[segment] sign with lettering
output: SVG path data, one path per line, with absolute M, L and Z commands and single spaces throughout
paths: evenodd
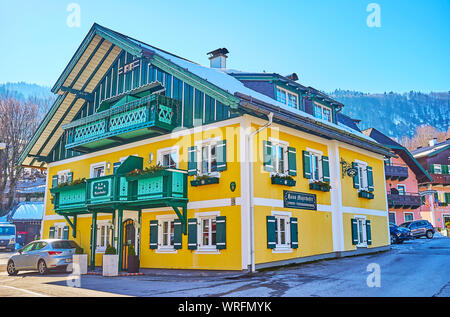
M 107 180 L 103 180 L 105 181 L 99 181 L 93 184 L 92 191 L 92 193 L 93 197 L 104 196 L 109 194 L 109 181 Z
M 305 209 L 310 210 L 317 210 L 317 204 L 316 195 L 307 193 L 300 192 L 296 192 L 284 190 L 283 193 L 283 204 L 285 208 Z

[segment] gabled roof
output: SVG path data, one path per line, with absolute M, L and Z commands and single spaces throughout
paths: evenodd
M 433 146 L 428 146 L 416 149 L 416 150 L 411 151 L 414 157 L 419 158 L 426 156 L 432 157 L 433 156 L 446 150 L 450 149 L 450 139 L 446 139 L 448 140 L 438 143 L 437 143 Z
M 99 25 L 94 24 L 55 84 L 52 90 L 58 97 L 20 157 L 19 162 L 22 166 L 46 167 L 45 159 L 49 154 L 63 133 L 62 126 L 72 122 L 74 118 L 121 52 L 125 51 L 137 57 L 145 57 L 151 59 L 152 64 L 180 78 L 201 89 L 219 101 L 235 109 L 242 104 L 239 95 L 249 96 L 255 100 L 272 105 L 280 109 L 293 112 L 293 116 L 301 117 L 349 136 L 350 141 L 352 137 L 363 143 L 367 142 L 374 151 L 381 153 L 387 152 L 385 148 L 379 145 L 372 139 L 342 123 L 335 124 L 315 118 L 303 112 L 289 107 L 269 97 L 244 86 L 242 82 L 225 72 L 217 69 L 206 67 Z M 308 87 L 308 91 L 312 91 L 323 98 L 329 97 L 314 88 Z M 278 75 L 281 79 L 300 85 L 285 77 Z
M 402 159 L 409 167 L 415 174 L 417 179 L 422 180 L 425 176 L 428 180 L 432 181 L 431 176 L 425 171 L 421 165 L 407 149 L 398 143 L 381 132 L 374 128 L 370 128 L 362 131 L 362 132 L 367 135 L 374 139 L 380 143 L 392 149 L 393 152 L 401 157 Z

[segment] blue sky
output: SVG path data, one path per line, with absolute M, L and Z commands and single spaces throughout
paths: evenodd
M 397 0 L 379 1 L 341 0 L 319 1 L 245 0 L 209 1 L 205 0 L 173 1 L 148 0 L 68 1 L 60 0 L 20 1 L 0 0 L 0 83 L 22 81 L 52 86 L 72 56 L 91 26 L 95 22 L 201 64 L 208 65 L 207 52 L 220 47 L 225 47 L 230 51 L 227 67 L 240 70 L 275 72 L 285 75 L 295 72 L 300 76 L 299 82 L 327 92 L 338 88 L 369 92 L 450 91 L 450 0 L 415 1 Z M 381 28 L 371 28 L 367 26 L 367 5 L 373 2 L 380 5 Z M 79 3 L 81 10 L 81 27 L 68 27 L 66 21 L 69 14 L 66 7 L 73 2 Z

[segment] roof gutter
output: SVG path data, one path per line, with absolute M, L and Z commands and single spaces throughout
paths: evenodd
M 288 123 L 308 132 L 330 139 L 334 139 L 342 142 L 362 148 L 375 153 L 389 157 L 395 157 L 396 155 L 391 152 L 389 148 L 378 143 L 367 140 L 345 131 L 328 126 L 320 122 L 297 114 L 253 98 L 253 97 L 240 93 L 235 93 L 235 95 L 241 99 L 240 105 L 243 107 L 253 112 L 268 116 L 272 111 L 274 120 L 277 120 L 283 123 Z

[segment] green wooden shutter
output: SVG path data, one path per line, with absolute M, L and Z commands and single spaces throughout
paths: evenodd
M 197 147 L 195 146 L 191 146 L 193 147 L 189 147 L 188 152 L 188 175 L 196 175 L 197 173 Z
M 55 175 L 53 176 L 52 177 L 52 188 L 54 188 L 58 186 L 58 177 L 59 176 Z
M 368 166 L 367 169 L 367 174 L 368 186 L 368 190 L 369 192 L 373 192 L 374 190 L 373 175 L 373 171 L 372 167 Z
M 330 173 L 329 164 L 329 160 L 328 156 L 322 156 L 322 169 L 323 181 L 329 183 L 330 181 Z
M 150 223 L 150 241 L 149 245 L 150 249 L 157 249 L 158 247 L 158 220 L 151 220 Z
M 69 172 L 68 174 L 67 183 L 70 184 L 72 182 L 73 178 L 73 172 Z
M 55 227 L 50 227 L 49 230 L 49 239 L 54 239 L 55 231 Z
M 449 174 L 449 166 L 447 165 L 442 165 L 442 174 Z
M 359 179 L 358 164 L 356 162 L 352 162 L 352 169 L 353 167 L 356 171 L 356 172 L 353 178 L 353 186 L 354 188 L 359 189 Z
M 435 171 L 434 164 L 430 164 L 430 171 L 431 173 L 435 173 Z
M 276 246 L 276 218 L 273 216 L 268 216 L 266 217 L 267 225 L 267 248 L 272 249 L 274 249 Z
M 216 146 L 217 162 L 217 171 L 223 171 L 227 169 L 227 160 L 226 151 L 227 153 L 226 146 L 226 140 L 221 140 L 223 141 L 219 141 Z
M 293 147 L 288 147 L 288 174 L 292 176 L 296 176 L 297 174 L 296 154 L 296 149 Z
M 273 160 L 273 152 L 272 143 L 269 141 L 263 141 L 263 162 L 264 170 L 269 172 L 273 172 L 274 171 Z
M 226 249 L 226 216 L 217 216 L 216 219 L 216 248 L 219 249 Z
M 182 249 L 182 223 L 180 219 L 175 219 L 174 222 L 174 249 Z
M 448 204 L 450 204 L 450 193 L 445 193 L 445 202 Z
M 311 160 L 310 153 L 307 151 L 303 151 L 303 173 L 304 178 L 310 179 L 312 178 L 311 169 Z
M 352 238 L 352 243 L 353 245 L 357 245 L 358 243 L 358 231 L 357 220 L 352 218 L 351 220 Z
M 197 249 L 197 219 L 195 218 L 192 218 L 188 219 L 188 248 L 189 250 L 193 250 Z
M 291 217 L 290 220 L 290 230 L 291 236 L 290 234 L 291 240 L 291 248 L 296 249 L 298 248 L 298 219 L 295 217 Z
M 367 240 L 367 244 L 370 245 L 372 244 L 371 231 L 371 224 L 370 220 L 366 220 L 366 226 Z
M 67 226 L 66 225 L 63 229 L 63 239 L 69 239 L 69 227 Z

